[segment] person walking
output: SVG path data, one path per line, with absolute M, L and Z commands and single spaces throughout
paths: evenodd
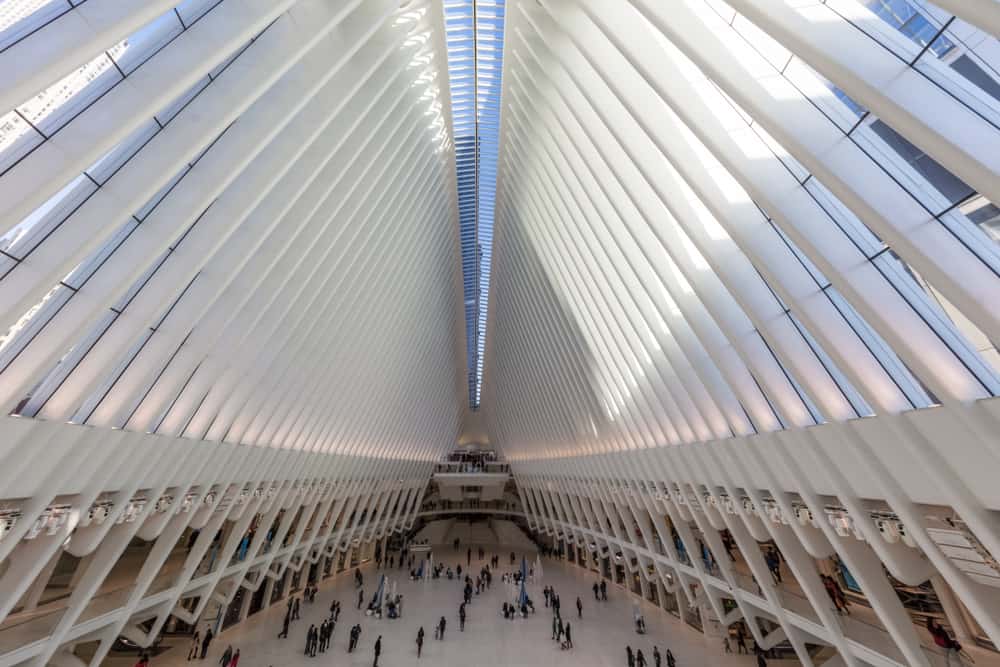
M 374 658 L 373 667 L 378 667 L 378 663 L 381 652 L 381 635 L 379 635 L 376 640 L 374 647 Z
M 227 647 L 219 661 L 220 667 L 228 667 L 231 658 L 233 654 L 233 650 L 231 645 Z
M 654 645 L 653 649 L 653 653 L 654 667 L 661 667 L 661 661 L 662 657 L 657 646 Z
M 635 657 L 631 647 L 627 645 L 626 649 L 627 659 L 627 667 L 636 667 L 635 662 Z
M 304 654 L 311 657 L 313 645 L 315 629 L 315 625 L 310 625 L 307 631 L 307 635 L 306 640 Z
M 206 656 L 209 649 L 211 643 L 214 637 L 214 635 L 210 626 L 207 626 L 201 648 L 200 659 L 204 659 Z
M 288 638 L 288 633 L 291 613 L 289 608 L 284 617 L 282 631 L 279 633 L 278 638 Z
M 360 589 L 358 594 L 357 609 L 359 610 L 362 608 L 364 599 L 364 588 Z
M 636 667 L 646 667 L 647 662 L 643 653 L 641 649 L 638 649 L 636 653 Z
M 558 633 L 558 617 L 553 614 L 552 623 L 552 640 L 556 640 Z
M 568 648 L 573 648 L 573 645 L 571 633 L 571 626 L 569 622 L 567 622 L 564 629 L 565 637 L 565 642 Z
M 459 606 L 460 630 L 462 633 L 464 630 L 466 619 L 466 609 L 465 611 L 466 603 L 464 602 Z
M 192 637 L 187 658 L 188 661 L 198 657 L 200 646 L 200 632 L 196 629 L 194 634 Z
M 235 653 L 232 656 L 228 664 L 228 667 L 238 667 L 240 656 L 240 650 L 236 649 Z
M 416 639 L 417 652 L 418 660 L 421 656 L 422 648 L 424 640 L 424 630 L 422 626 L 421 626 L 418 631 Z
M 600 601 L 600 597 L 599 593 L 600 589 L 599 583 L 595 582 L 592 587 L 593 593 L 594 593 L 594 597 L 596 601 Z
M 606 580 L 602 579 L 600 585 L 601 598 L 604 602 L 608 600 L 607 593 L 607 584 Z
M 676 667 L 676 661 L 672 653 L 669 648 L 666 651 L 666 657 L 667 667 Z
M 583 606 L 581 598 L 578 596 L 576 600 L 576 607 L 578 611 L 578 618 L 582 618 L 582 610 Z
M 292 615 L 291 620 L 298 620 L 300 617 L 299 613 L 300 601 L 298 597 L 293 598 L 292 611 Z
M 441 616 L 438 625 L 438 639 L 443 640 L 445 632 L 446 626 L 446 620 L 444 616 Z

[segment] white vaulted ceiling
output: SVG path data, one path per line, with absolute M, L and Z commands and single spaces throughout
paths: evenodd
M 994 643 L 1000 643 L 1000 609 L 993 590 L 956 565 L 924 526 L 924 506 L 948 507 L 974 549 L 999 554 L 1000 456 L 1000 247 L 1000 2 L 985 0 L 2 0 L 0 14 L 0 517 L 0 558 L 21 564 L 0 571 L 0 623 L 53 556 L 101 551 L 113 562 L 132 537 L 177 539 L 188 527 L 249 526 L 250 516 L 302 505 L 322 528 L 233 569 L 180 580 L 153 602 L 140 589 L 102 627 L 100 659 L 141 610 L 161 624 L 184 600 L 245 586 L 343 545 L 410 528 L 434 464 L 457 442 L 488 440 L 511 462 L 532 528 L 628 551 L 643 560 L 642 577 L 689 577 L 720 596 L 723 584 L 606 520 L 593 501 L 631 518 L 709 516 L 697 528 L 783 542 L 782 553 L 838 554 L 852 564 L 884 563 L 901 581 L 940 574 Z M 896 600 L 876 609 L 895 653 L 846 634 L 826 608 L 802 621 L 774 595 L 747 600 L 778 620 L 796 651 L 813 640 L 836 647 L 850 664 L 929 664 Z M 95 587 L 79 589 L 45 641 L 0 654 L 0 665 L 43 664 L 71 644 L 104 572 L 94 571 Z M 771 528 L 756 519 L 767 505 L 783 518 L 836 506 L 872 548 L 867 561 L 826 522 Z M 868 513 L 876 505 L 906 526 L 920 565 L 884 546 Z M 97 505 L 130 520 L 99 527 L 79 522 Z M 716 511 L 741 498 L 749 515 Z M 865 589 L 884 592 L 879 568 Z M 206 512 L 174 512 L 180 499 Z

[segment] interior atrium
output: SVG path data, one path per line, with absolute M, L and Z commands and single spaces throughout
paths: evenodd
M 840 667 L 1000 666 L 1000 96 L 1000 0 L 0 0 L 0 667 L 169 666 L 210 659 L 229 667 L 294 667 L 310 663 L 306 625 L 326 626 L 347 608 L 333 639 L 337 665 L 388 664 L 662 667 L 771 664 Z M 415 635 L 438 628 L 438 615 L 453 625 L 420 656 Z

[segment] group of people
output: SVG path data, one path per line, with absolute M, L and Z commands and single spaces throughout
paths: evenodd
M 324 619 L 318 628 L 313 624 L 308 628 L 306 641 L 305 654 L 310 657 L 315 657 L 317 652 L 324 653 L 329 646 L 335 626 L 335 622 L 331 619 Z
M 607 580 L 601 579 L 600 583 L 595 582 L 592 587 L 595 599 L 598 601 L 608 601 L 607 592 Z
M 238 648 L 234 650 L 232 646 L 229 644 L 220 659 L 219 663 L 220 667 L 237 667 L 240 659 L 240 651 Z
M 631 646 L 626 646 L 627 667 L 645 667 L 649 664 L 642 650 L 637 648 L 634 653 Z M 664 657 L 660 652 L 657 646 L 654 645 L 652 654 L 653 658 L 653 667 L 661 667 Z M 668 647 L 665 656 L 667 667 L 676 667 L 676 660 Z
M 192 638 L 187 659 L 189 661 L 193 659 L 204 659 L 206 656 L 214 636 L 211 626 L 206 626 L 204 637 L 202 637 L 196 628 Z

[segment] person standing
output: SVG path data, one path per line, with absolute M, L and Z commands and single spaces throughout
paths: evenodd
M 573 645 L 571 633 L 571 626 L 569 622 L 567 622 L 564 629 L 565 637 L 565 642 L 568 648 L 573 648 Z
M 299 612 L 300 600 L 297 596 L 293 599 L 292 610 L 292 616 L 291 620 L 298 620 L 300 617 Z
M 233 650 L 231 645 L 227 647 L 219 661 L 220 667 L 228 667 L 231 658 L 233 654 Z
M 211 626 L 207 626 L 203 641 L 201 650 L 200 659 L 204 659 L 206 656 L 209 649 L 211 643 L 214 637 Z
M 553 614 L 552 623 L 552 640 L 556 640 L 558 632 L 558 617 Z
M 579 596 L 578 596 L 576 600 L 576 607 L 578 611 L 578 618 L 582 618 L 582 607 L 583 609 L 582 601 Z
M 438 624 L 438 639 L 443 640 L 445 632 L 446 626 L 446 620 L 444 616 L 441 617 Z
M 782 582 L 780 567 L 780 559 L 776 550 L 777 549 L 769 549 L 765 556 L 765 561 L 771 573 L 775 583 L 778 584 Z
M 228 667 L 238 667 L 240 656 L 240 650 L 236 649 L 235 653 L 232 656 L 228 664 Z
M 466 603 L 464 602 L 459 606 L 460 630 L 462 632 L 464 632 L 464 628 L 466 619 Z
M 599 594 L 600 588 L 599 584 L 595 581 L 592 588 L 594 595 L 596 601 L 600 601 L 600 597 Z
M 374 658 L 373 667 L 378 667 L 378 663 L 381 652 L 381 635 L 379 635 L 376 640 L 374 647 Z
M 631 647 L 627 645 L 626 649 L 627 659 L 627 667 L 635 667 L 635 657 Z
M 187 658 L 188 661 L 198 657 L 200 646 L 200 632 L 196 629 L 194 634 L 192 637 Z
M 421 656 L 422 648 L 424 640 L 424 630 L 422 626 L 421 626 L 418 631 L 416 639 L 417 650 L 418 660 Z
M 737 641 L 737 653 L 742 654 L 748 653 L 748 649 L 747 649 L 745 632 L 742 624 L 737 626 L 736 643 Z
M 357 609 L 359 610 L 362 608 L 364 597 L 364 590 L 363 588 L 359 590 L 357 605 Z
M 672 653 L 669 648 L 666 651 L 666 657 L 667 667 L 676 667 L 676 661 Z
M 653 649 L 653 653 L 654 667 L 661 667 L 661 655 L 657 646 L 654 645 Z
M 601 598 L 603 601 L 607 601 L 607 584 L 606 580 L 602 579 L 600 586 Z

